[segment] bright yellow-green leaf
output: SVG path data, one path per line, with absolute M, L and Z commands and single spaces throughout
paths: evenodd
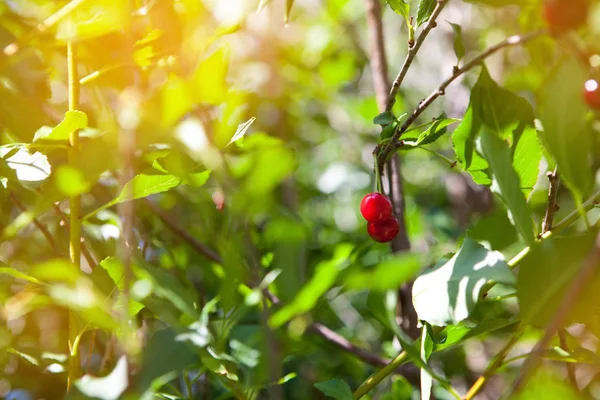
M 227 49 L 221 48 L 202 61 L 197 69 L 194 73 L 192 78 L 193 90 L 195 94 L 195 100 L 199 103 L 219 104 L 225 100 L 228 90 L 226 79 L 228 68 L 229 53 Z
M 55 171 L 55 182 L 59 190 L 65 195 L 70 197 L 85 193 L 89 190 L 90 186 L 89 182 L 85 178 L 84 174 L 79 170 L 67 165 L 62 165 Z

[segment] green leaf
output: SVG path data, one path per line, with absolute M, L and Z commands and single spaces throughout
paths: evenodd
M 126 356 L 122 356 L 116 364 L 115 368 L 111 372 L 110 374 L 104 377 L 97 377 L 86 375 L 75 382 L 75 385 L 80 392 L 90 397 L 102 400 L 115 400 L 119 399 L 122 393 L 127 389 L 129 382 L 128 365 Z
M 592 142 L 589 130 L 586 125 L 586 115 L 588 110 L 583 100 L 582 91 L 587 74 L 587 72 L 574 56 L 560 63 L 553 71 L 542 89 L 540 104 L 540 118 L 544 129 L 540 134 L 544 144 L 551 154 L 566 185 L 574 194 L 580 200 L 583 194 L 592 186 L 594 176 L 589 157 Z
M 428 21 L 429 18 L 433 12 L 439 0 L 420 0 L 417 13 L 417 27 Z
M 83 112 L 74 110 L 76 111 L 67 111 L 63 120 L 49 132 L 45 130 L 38 130 L 34 136 L 33 142 L 44 141 L 68 141 L 72 132 L 82 129 L 87 128 L 88 124 L 88 116 Z
M 194 293 L 176 279 L 172 274 L 165 270 L 154 266 L 148 263 L 144 263 L 136 272 L 139 278 L 151 280 L 154 285 L 154 293 L 159 297 L 168 301 L 182 312 L 193 318 L 198 318 L 198 313 L 195 307 L 195 297 Z
M 528 195 L 537 181 L 542 153 L 541 147 L 537 141 L 537 134 L 534 124 L 534 115 L 531 105 L 524 99 L 497 85 L 491 78 L 484 66 L 476 84 L 472 89 L 469 107 L 462 122 L 454 132 L 453 137 L 454 150 L 460 163 L 472 176 L 476 183 L 487 185 L 491 184 L 491 179 L 488 161 L 475 151 L 477 139 L 481 132 L 485 130 L 508 142 L 511 149 L 511 159 L 514 169 L 519 177 L 520 187 L 524 194 Z
M 526 386 L 515 395 L 510 398 L 516 400 L 530 400 L 534 399 L 555 400 L 581 400 L 583 396 L 574 390 L 568 382 L 562 377 L 542 371 L 533 376 Z
M 386 1 L 393 11 L 400 15 L 404 17 L 408 25 L 410 14 L 409 16 L 410 10 L 410 5 L 408 4 L 403 0 L 386 0 Z
M 333 285 L 336 281 L 338 274 L 347 267 L 349 258 L 354 248 L 351 244 L 339 244 L 331 260 L 322 262 L 317 265 L 312 279 L 301 289 L 292 302 L 279 310 L 272 315 L 269 322 L 272 327 L 276 328 L 281 326 L 297 315 L 307 312 L 313 309 L 319 300 Z
M 375 124 L 384 126 L 394 121 L 394 117 L 391 111 L 386 111 L 378 115 L 373 119 L 373 123 Z
M 464 170 L 470 173 L 475 183 L 483 185 L 487 185 L 491 184 L 491 180 L 487 172 L 489 166 L 486 160 L 475 151 L 475 142 L 482 124 L 473 107 L 473 102 L 474 92 L 471 93 L 471 103 L 464 116 L 462 122 L 453 134 L 453 146 L 458 159 Z
M 254 116 L 247 121 L 239 125 L 234 135 L 230 141 L 227 146 L 235 142 L 243 137 L 246 133 L 249 128 L 256 119 Z
M 182 181 L 180 178 L 173 175 L 151 174 L 144 173 L 137 175 L 125 185 L 119 196 L 108 203 L 85 216 L 86 219 L 102 210 L 123 202 L 143 198 L 155 194 L 165 192 L 180 185 Z
M 17 279 L 25 280 L 26 281 L 37 284 L 43 284 L 43 282 L 36 278 L 26 274 L 11 267 L 1 262 L 0 263 L 0 275 L 7 275 Z
M 447 127 L 455 123 L 460 121 L 459 119 L 449 118 L 445 118 L 442 116 L 431 124 L 425 131 L 420 134 L 415 143 L 414 146 L 429 144 L 434 142 L 447 132 Z
M 414 277 L 422 266 L 422 259 L 418 254 L 402 253 L 382 262 L 370 271 L 358 270 L 354 271 L 347 276 L 345 280 L 345 284 L 347 288 L 356 290 L 367 289 L 378 291 L 384 291 L 400 287 L 401 284 L 408 281 Z
M 454 51 L 457 57 L 458 62 L 464 58 L 466 52 L 465 47 L 463 42 L 462 29 L 461 25 L 449 22 L 454 32 L 453 45 Z
M 413 303 L 419 319 L 435 326 L 444 326 L 457 323 L 468 318 L 480 299 L 482 286 L 490 280 L 511 285 L 515 283 L 515 278 L 500 252 L 490 251 L 467 236 L 458 252 L 449 260 L 443 259 L 430 271 L 423 274 L 416 279 L 413 286 Z
M 36 265 L 31 268 L 29 272 L 30 276 L 40 281 L 47 282 L 62 282 L 71 284 L 75 284 L 83 274 L 74 264 L 67 260 L 61 259 L 54 259 Z
M 66 165 L 61 165 L 55 172 L 54 181 L 59 190 L 66 196 L 70 197 L 79 195 L 85 193 L 89 190 L 91 185 L 85 178 L 84 174 L 79 169 Z
M 398 125 L 397 122 L 393 121 L 393 122 L 389 124 L 382 127 L 382 130 L 380 134 L 380 142 L 390 138 L 392 137 Z
M 490 213 L 485 214 L 472 225 L 468 230 L 469 236 L 476 241 L 489 243 L 492 249 L 500 251 L 504 249 L 518 240 L 517 232 L 508 217 L 505 209 L 500 205 Z
M 346 382 L 339 379 L 333 379 L 328 381 L 320 382 L 314 384 L 315 387 L 328 397 L 338 400 L 350 400 L 354 399 L 353 394 L 350 388 Z
M 585 260 L 594 246 L 596 232 L 592 231 L 584 234 L 564 237 L 552 237 L 543 241 L 532 249 L 519 264 L 519 272 L 517 282 L 518 296 L 522 321 L 540 327 L 545 327 L 555 313 L 559 305 L 563 300 L 567 287 L 582 266 Z M 586 307 L 587 314 L 590 314 L 590 309 L 592 305 L 588 303 Z M 572 310 L 571 318 L 576 310 Z
M 451 325 L 443 329 L 435 338 L 435 342 L 434 351 L 439 351 L 447 349 L 462 343 L 467 340 L 494 331 L 512 326 L 517 326 L 519 322 L 513 320 L 497 318 L 498 319 L 486 319 L 479 321 L 475 327 L 470 326 L 464 323 L 460 323 L 455 325 Z
M 1 146 L 0 149 L 0 155 L 11 169 L 15 171 L 17 179 L 22 182 L 39 182 L 44 180 L 51 174 L 51 166 L 46 155 L 39 152 L 30 153 L 28 149 L 24 147 Z M 10 176 L 5 177 L 10 178 Z
M 144 392 L 152 386 L 153 382 L 163 376 L 172 372 L 179 372 L 197 362 L 198 358 L 192 347 L 185 343 L 176 340 L 176 333 L 172 330 L 168 328 L 158 331 L 151 337 L 144 351 L 144 355 L 139 376 L 138 385 L 139 392 Z
M 507 206 L 515 226 L 527 244 L 532 245 L 535 243 L 536 233 L 531 211 L 519 186 L 519 178 L 511 164 L 511 158 L 510 151 L 506 143 L 495 135 L 484 130 L 481 135 L 480 142 L 481 152 L 489 163 L 493 178 L 491 189 L 501 197 Z
M 381 395 L 380 400 L 396 400 L 403 399 L 403 400 L 412 398 L 413 388 L 412 384 L 405 378 L 399 375 L 394 375 L 391 377 L 393 381 L 390 389 Z

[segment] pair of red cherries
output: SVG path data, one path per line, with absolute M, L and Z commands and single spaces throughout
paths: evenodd
M 386 196 L 380 193 L 375 192 L 366 195 L 362 200 L 360 206 L 361 215 L 368 221 L 367 230 L 371 238 L 378 242 L 382 243 L 389 242 L 395 238 L 399 231 L 399 224 L 397 220 L 393 215 L 393 208 L 391 200 Z

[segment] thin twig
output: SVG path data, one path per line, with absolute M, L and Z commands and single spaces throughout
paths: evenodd
M 575 371 L 576 364 L 567 362 L 565 364 L 567 371 L 567 375 L 572 386 L 578 391 L 578 386 L 576 376 L 576 369 Z M 560 348 L 569 354 L 569 348 L 567 340 L 567 334 L 566 329 L 562 328 L 558 331 L 559 342 Z
M 408 359 L 408 353 L 405 351 L 403 351 L 387 365 L 379 371 L 364 382 L 353 394 L 354 399 L 360 399 L 389 375 Z
M 487 58 L 500 50 L 505 48 L 523 44 L 546 33 L 545 29 L 533 33 L 522 35 L 514 35 L 490 47 L 460 68 L 455 68 L 451 76 L 441 83 L 438 88 L 431 93 L 428 97 L 422 100 L 400 127 L 397 128 L 392 137 L 381 150 L 377 152 L 377 159 L 380 166 L 384 164 L 390 156 L 401 136 L 432 103 L 439 97 L 445 94 L 446 88 L 459 77 L 474 68 Z
M 513 393 L 525 385 L 528 380 L 533 374 L 539 365 L 543 353 L 548 346 L 553 336 L 557 333 L 559 329 L 565 325 L 569 313 L 583 294 L 593 279 L 595 273 L 600 262 L 600 236 L 598 234 L 594 248 L 568 289 L 561 304 L 551 320 L 546 327 L 544 335 L 534 348 L 530 357 L 525 361 L 520 375 L 517 379 L 513 388 Z
M 489 380 L 502 365 L 507 356 L 510 351 L 518 341 L 523 332 L 522 329 L 517 329 L 510 338 L 503 348 L 497 354 L 482 374 L 470 388 L 464 398 L 464 400 L 472 400 L 482 389 Z
M 219 264 L 223 262 L 221 256 L 214 250 L 199 241 L 189 232 L 183 228 L 166 212 L 152 201 L 148 199 L 144 199 L 145 204 L 151 209 L 154 214 L 158 216 L 165 225 L 175 234 L 180 237 L 194 249 L 199 254 Z
M 390 111 L 395 103 L 396 97 L 402 83 L 417 53 L 431 30 L 437 26 L 437 22 L 436 21 L 441 12 L 448 2 L 448 0 L 438 0 L 436 5 L 427 23 L 412 46 L 409 44 L 408 52 L 403 64 L 396 78 L 392 84 L 387 100 L 386 111 Z
M 59 250 L 55 241 L 52 235 L 48 230 L 47 227 L 42 224 L 37 218 L 33 218 L 32 221 L 37 228 L 41 232 L 56 254 L 59 254 Z M 18 208 L 23 212 L 27 212 L 27 209 L 13 193 L 9 193 L 9 198 L 15 205 Z
M 560 178 L 556 167 L 553 172 L 548 171 L 547 177 L 549 181 L 548 200 L 546 211 L 542 226 L 542 234 L 544 234 L 552 229 L 553 222 L 555 213 L 559 208 L 557 204 L 557 197 L 558 191 L 560 184 Z

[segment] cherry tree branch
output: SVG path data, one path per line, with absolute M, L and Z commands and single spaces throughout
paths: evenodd
M 439 97 L 444 95 L 447 87 L 459 77 L 477 66 L 490 56 L 505 48 L 521 45 L 546 33 L 545 29 L 533 33 L 522 35 L 514 35 L 490 47 L 460 68 L 455 68 L 451 76 L 441 83 L 438 88 L 431 93 L 428 97 L 421 101 L 400 127 L 398 127 L 389 141 L 382 148 L 376 149 L 378 164 L 382 167 L 394 150 L 401 136 L 434 101 Z
M 396 97 L 402 83 L 417 53 L 431 30 L 437 26 L 437 19 L 448 2 L 450 0 L 438 0 L 436 5 L 427 23 L 419 35 L 414 43 L 409 43 L 408 53 L 400 70 L 396 78 L 392 84 L 387 100 L 386 111 L 390 111 L 395 103 Z
M 560 185 L 560 178 L 556 169 L 552 172 L 548 171 L 547 177 L 549 181 L 548 201 L 544 219 L 542 225 L 542 235 L 551 230 L 552 228 L 555 213 L 559 208 L 558 204 L 556 203 L 559 185 Z
M 381 12 L 381 6 L 379 0 L 365 0 L 367 22 L 369 38 L 369 58 L 376 97 L 379 111 L 382 112 L 391 107 L 401 80 L 397 84 L 396 88 L 389 89 L 388 68 L 386 59 Z M 395 215 L 399 224 L 399 233 L 393 240 L 391 245 L 393 252 L 398 252 L 410 250 L 410 244 L 405 219 L 404 187 L 401 172 L 401 164 L 400 159 L 397 155 L 386 164 L 389 189 Z M 411 299 L 411 284 L 405 284 L 400 287 L 398 293 L 399 302 L 398 307 L 398 322 L 411 337 L 416 338 L 419 334 L 416 315 Z M 409 53 L 410 61 L 405 61 L 405 68 L 408 68 L 414 57 L 410 55 L 413 48 L 418 46 L 409 44 Z M 426 35 L 420 34 L 419 40 L 423 41 Z M 383 171 L 382 163 L 379 167 L 379 171 Z

